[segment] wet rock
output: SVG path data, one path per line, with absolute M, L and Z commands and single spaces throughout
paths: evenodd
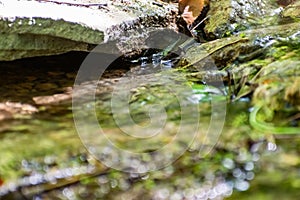
M 211 69 L 216 66 L 220 68 L 225 66 L 228 63 L 233 61 L 242 53 L 244 53 L 251 42 L 249 44 L 249 39 L 238 36 L 232 36 L 234 37 L 220 39 L 203 44 L 194 46 L 189 49 L 186 53 L 185 57 L 189 63 L 199 70 L 202 69 Z
M 251 30 L 243 31 L 239 35 L 235 35 L 230 37 L 224 38 L 219 39 L 205 43 L 192 46 L 187 50 L 181 62 L 184 63 L 185 58 L 188 62 L 190 67 L 199 70 L 210 70 L 214 67 L 221 69 L 235 62 L 240 63 L 246 62 L 251 60 L 264 54 L 268 48 L 277 43 L 278 40 L 284 40 L 292 43 L 292 40 L 296 41 L 299 36 L 298 32 L 300 27 L 300 23 L 290 23 L 282 25 L 273 26 Z
M 261 0 L 257 1 L 247 0 L 210 0 L 210 9 L 207 15 L 210 16 L 204 29 L 207 36 L 211 39 L 219 38 L 230 35 L 239 31 L 248 29 L 252 27 L 263 27 L 267 25 L 274 24 L 277 18 L 276 16 L 280 10 L 275 10 L 279 7 L 271 0 Z

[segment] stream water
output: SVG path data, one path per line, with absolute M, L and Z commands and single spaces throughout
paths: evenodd
M 80 103 L 72 106 L 73 85 L 80 64 L 87 54 L 72 52 L 61 56 L 43 57 L 0 63 L 1 104 L 0 139 L 0 199 L 180 199 L 297 199 L 300 195 L 299 153 L 300 149 L 300 138 L 296 136 L 280 136 L 264 135 L 252 129 L 248 121 L 251 105 L 248 99 L 228 104 L 225 86 L 220 87 L 183 79 L 181 74 L 166 67 L 163 72 L 149 73 L 137 73 L 127 62 L 119 61 L 107 71 L 97 83 L 96 100 L 83 99 Z M 128 119 L 127 111 L 122 98 L 115 98 L 115 107 L 111 111 L 111 102 L 114 85 L 118 85 L 117 93 L 125 89 L 126 84 L 131 84 L 129 109 L 134 125 Z M 114 148 L 106 142 L 107 137 L 116 148 L 142 155 L 141 158 L 130 155 L 113 159 Z M 135 85 L 127 78 L 119 80 L 128 70 L 137 75 L 134 80 Z M 85 96 L 92 83 L 81 83 L 80 97 Z M 101 125 L 101 132 L 90 123 L 94 114 Z M 160 131 L 161 135 L 151 135 L 153 131 Z M 146 126 L 151 133 L 140 131 Z M 170 143 L 164 151 L 155 152 Z M 163 105 L 165 109 L 154 107 L 158 104 Z M 174 88 L 181 92 L 171 94 Z M 191 89 L 186 92 L 184 84 Z M 78 124 L 83 126 L 84 132 L 79 128 Z M 130 137 L 122 132 L 131 133 Z M 162 123 L 164 129 L 159 129 Z

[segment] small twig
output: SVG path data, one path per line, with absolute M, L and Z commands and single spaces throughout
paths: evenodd
M 190 30 L 192 32 L 193 31 L 206 20 L 211 16 L 209 15 L 207 16 L 203 19 Z
M 25 200 L 30 199 L 32 199 L 32 196 L 43 193 L 49 192 L 72 185 L 76 184 L 82 180 L 85 179 L 97 177 L 108 173 L 109 169 L 109 168 L 102 168 L 92 173 L 85 173 L 66 178 L 58 179 L 57 178 L 57 183 L 53 184 L 48 182 L 42 183 L 36 184 L 38 185 L 20 186 L 19 189 L 18 189 L 20 193 Z M 24 198 L 27 197 L 27 199 Z
M 234 98 L 234 88 L 232 90 L 232 87 L 234 87 L 234 84 L 233 85 L 231 84 L 233 80 L 232 73 L 228 70 L 226 70 L 227 75 L 228 79 L 228 92 L 230 100 L 233 100 Z
M 191 29 L 189 29 L 193 26 L 191 25 L 187 25 L 187 27 L 193 37 L 196 37 L 195 32 L 194 32 L 197 27 L 199 26 L 206 20 L 211 16 L 209 15 L 207 16 L 198 23 Z
M 50 0 L 37 0 L 35 1 L 42 2 L 46 2 L 58 4 L 62 5 L 77 6 L 88 7 L 99 6 L 97 7 L 102 8 L 108 10 L 110 10 L 107 7 L 108 4 L 106 3 L 93 3 L 87 4 L 73 3 L 65 2 L 61 2 Z
M 163 4 L 158 2 L 152 2 L 152 4 L 158 6 L 159 7 L 163 7 Z
M 292 121 L 295 120 L 300 119 L 300 113 L 299 113 L 295 115 L 290 117 L 289 119 L 288 117 L 288 121 Z

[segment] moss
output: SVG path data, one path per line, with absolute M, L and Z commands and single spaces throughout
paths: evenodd
M 272 14 L 272 10 L 276 8 L 276 5 L 273 3 L 262 1 L 258 1 L 254 3 L 252 1 L 244 0 L 246 1 L 232 0 L 222 0 L 224 1 L 216 0 L 210 0 L 210 11 L 207 13 L 210 17 L 204 29 L 207 36 L 211 39 L 226 37 L 228 37 L 234 34 L 251 28 L 264 27 L 271 25 L 277 24 L 279 20 L 278 16 Z

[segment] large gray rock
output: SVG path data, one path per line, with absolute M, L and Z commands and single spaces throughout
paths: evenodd
M 13 0 L 0 0 L 0 60 L 13 60 L 26 57 L 59 54 L 70 51 L 89 51 L 96 45 L 109 42 L 123 51 L 128 51 L 132 48 L 123 48 L 124 44 L 131 42 L 136 47 L 138 42 L 142 43 L 146 32 L 162 27 L 175 27 L 175 17 L 177 8 L 173 5 L 163 4 L 152 1 L 107 1 L 92 1 L 88 0 L 66 1 L 49 1 L 41 0 L 37 1 Z

